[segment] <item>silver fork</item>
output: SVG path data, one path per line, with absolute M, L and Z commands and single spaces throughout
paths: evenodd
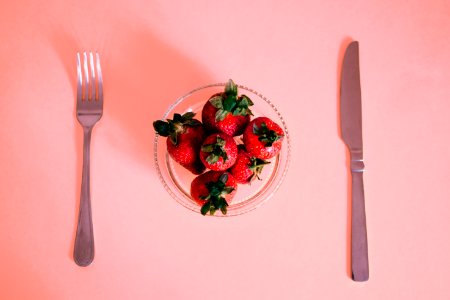
M 78 121 L 82 125 L 84 134 L 83 149 L 83 163 L 81 192 L 78 223 L 74 248 L 74 260 L 78 266 L 87 266 L 91 264 L 94 258 L 94 245 L 93 228 L 90 195 L 90 151 L 91 135 L 93 127 L 101 117 L 103 112 L 103 89 L 102 76 L 99 57 L 98 53 L 95 53 L 95 60 L 92 51 L 88 55 L 85 51 L 83 54 L 83 62 L 81 64 L 80 53 L 77 53 L 77 106 L 76 113 Z

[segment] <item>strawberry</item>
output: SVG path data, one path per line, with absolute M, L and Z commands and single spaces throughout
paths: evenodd
M 168 153 L 174 160 L 194 174 L 198 175 L 204 172 L 205 168 L 201 162 L 199 156 L 200 148 L 206 134 L 201 122 L 193 118 L 196 115 L 190 111 L 182 115 L 175 113 L 173 117 L 173 120 L 167 119 L 167 121 L 158 120 L 152 123 L 156 132 L 160 135 L 168 138 L 166 141 Z
M 198 176 L 192 181 L 190 193 L 195 202 L 201 205 L 201 214 L 205 215 L 209 212 L 212 216 L 219 209 L 225 216 L 227 212 L 227 208 L 235 194 L 237 187 L 237 183 L 233 176 L 227 172 L 209 171 Z
M 230 79 L 226 85 L 224 92 L 213 95 L 205 104 L 202 111 L 202 120 L 206 130 L 210 132 L 221 132 L 229 135 L 230 136 L 237 136 L 242 134 L 250 120 L 250 116 L 253 115 L 249 107 L 253 105 L 253 103 L 250 98 L 245 95 L 238 96 L 238 86 Z
M 247 151 L 250 155 L 262 159 L 268 159 L 277 155 L 281 149 L 284 133 L 281 127 L 270 119 L 266 117 L 258 117 L 250 122 L 244 132 L 243 137 L 244 144 Z
M 200 154 L 200 158 L 204 165 L 208 168 L 212 170 L 218 171 L 222 171 L 227 169 L 231 167 L 235 162 L 237 157 L 238 152 L 236 143 L 233 138 L 223 133 L 216 133 L 207 137 L 202 144 Z
M 270 162 L 254 157 L 250 156 L 246 151 L 244 146 L 239 144 L 238 149 L 238 155 L 235 164 L 231 167 L 230 172 L 238 183 L 244 184 L 249 183 L 256 178 L 261 179 L 259 176 L 264 166 L 265 165 L 270 163 Z

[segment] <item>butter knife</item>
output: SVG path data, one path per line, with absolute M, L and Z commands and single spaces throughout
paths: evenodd
M 364 170 L 363 155 L 361 94 L 359 62 L 359 46 L 357 41 L 353 41 L 348 46 L 345 53 L 343 61 L 341 78 L 340 101 L 341 134 L 343 139 L 349 150 L 351 159 L 350 168 L 352 179 L 352 192 L 351 196 L 352 202 L 351 209 L 351 261 L 352 279 L 355 281 L 367 281 L 369 277 L 368 252 L 366 223 L 365 204 L 363 182 L 363 172 Z

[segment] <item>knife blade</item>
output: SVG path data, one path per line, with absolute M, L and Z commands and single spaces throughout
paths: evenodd
M 359 55 L 359 45 L 357 41 L 353 41 L 348 46 L 344 55 L 341 77 L 340 102 L 341 136 L 350 152 L 350 168 L 352 179 L 352 192 L 351 197 L 352 201 L 351 224 L 351 261 L 352 279 L 355 281 L 367 281 L 369 277 L 368 250 L 365 207 L 363 180 L 364 163 L 363 158 L 362 123 L 361 89 L 360 82 Z

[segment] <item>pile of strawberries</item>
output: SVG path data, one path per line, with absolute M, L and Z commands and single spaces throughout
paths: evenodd
M 164 121 L 160 120 L 153 122 L 154 129 L 161 136 L 168 137 L 166 142 L 169 155 L 177 162 L 197 176 L 191 183 L 191 196 L 201 207 L 201 212 L 204 216 L 209 212 L 212 216 L 218 209 L 225 215 L 227 211 L 227 207 L 236 193 L 238 184 L 247 184 L 259 176 L 264 165 L 269 164 L 267 160 L 277 155 L 281 149 L 284 133 L 280 126 L 267 117 L 258 117 L 251 120 L 252 112 L 249 107 L 254 105 L 250 98 L 245 95 L 238 95 L 238 86 L 230 79 L 225 87 L 224 92 L 212 95 L 205 104 L 202 111 L 202 122 L 194 118 L 195 113 L 189 112 L 182 115 L 175 113 L 172 120 L 168 119 Z M 242 135 L 243 144 L 238 145 L 235 138 Z

